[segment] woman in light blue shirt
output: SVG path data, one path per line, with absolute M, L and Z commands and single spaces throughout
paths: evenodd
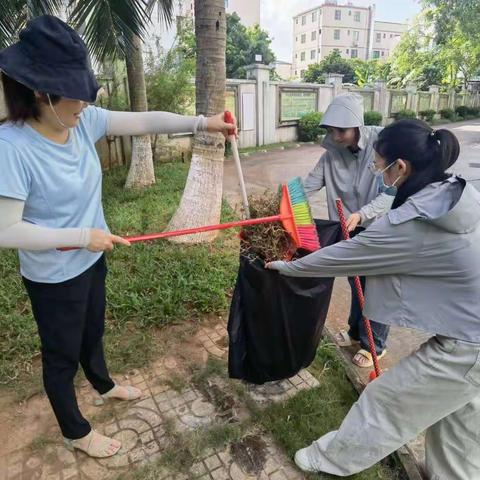
M 52 16 L 43 16 L 32 20 L 20 34 L 20 41 L 0 53 L 0 68 L 9 121 L 0 127 L 0 247 L 19 248 L 21 274 L 30 298 L 41 341 L 44 386 L 68 448 L 77 448 L 94 457 L 107 457 L 116 454 L 121 446 L 120 442 L 95 432 L 79 410 L 73 384 L 74 377 L 80 363 L 90 384 L 106 399 L 134 400 L 141 397 L 142 391 L 131 386 L 116 385 L 109 376 L 104 357 L 102 341 L 104 329 L 106 267 L 104 253 L 116 244 L 129 245 L 128 241 L 109 232 L 104 216 L 101 195 L 102 175 L 100 162 L 94 144 L 105 135 L 136 135 L 207 130 L 227 134 L 230 125 L 224 122 L 223 114 L 208 118 L 183 116 L 162 112 L 113 112 L 87 105 L 95 101 L 99 89 L 90 65 L 85 45 L 77 33 L 60 20 Z M 59 247 L 82 247 L 68 252 L 59 251 Z

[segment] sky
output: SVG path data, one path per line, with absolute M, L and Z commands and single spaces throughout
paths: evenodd
M 291 62 L 292 50 L 293 24 L 292 17 L 301 12 L 322 4 L 324 0 L 262 0 L 262 27 L 269 32 L 270 36 L 274 38 L 272 46 L 278 60 L 288 61 Z M 368 6 L 374 3 L 376 6 L 376 20 L 399 22 L 404 22 L 414 17 L 421 9 L 420 0 L 351 0 L 354 5 L 363 6 Z M 340 0 L 338 4 L 346 4 L 347 0 L 344 1 Z

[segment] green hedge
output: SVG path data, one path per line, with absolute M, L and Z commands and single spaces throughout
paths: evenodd
M 392 113 L 392 117 L 396 120 L 405 119 L 412 119 L 416 118 L 416 113 L 412 110 L 407 109 L 403 110 L 400 110 L 400 111 L 393 114 Z
M 419 113 L 419 117 L 428 122 L 432 122 L 434 119 L 436 112 L 435 110 L 429 109 L 428 110 L 420 111 Z
M 370 111 L 364 113 L 364 121 L 365 125 L 368 125 L 379 126 L 382 124 L 382 120 L 383 118 L 381 113 L 376 111 Z
M 325 130 L 320 127 L 321 120 L 324 115 L 320 112 L 312 112 L 306 114 L 301 117 L 298 123 L 298 136 L 300 141 L 306 142 L 317 141 L 320 135 L 325 135 Z
M 455 113 L 453 109 L 450 108 L 446 108 L 441 110 L 440 111 L 441 118 L 450 120 L 454 120 L 455 118 Z

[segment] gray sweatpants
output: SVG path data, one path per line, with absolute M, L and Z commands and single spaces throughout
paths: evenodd
M 346 416 L 338 431 L 330 432 L 314 442 L 306 451 L 310 462 L 317 470 L 340 476 L 346 476 L 365 470 L 426 430 L 426 461 L 429 480 L 480 480 L 480 344 L 474 344 L 437 336 L 422 345 L 419 350 L 369 384 Z

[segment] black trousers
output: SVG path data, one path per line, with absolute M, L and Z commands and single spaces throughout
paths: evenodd
M 82 415 L 79 409 L 74 388 L 73 381 L 80 363 L 88 380 L 101 395 L 113 388 L 114 384 L 108 373 L 104 356 L 102 339 L 104 332 L 105 298 L 105 281 L 107 270 L 104 255 L 93 266 L 79 276 L 64 282 L 53 284 L 33 282 L 23 278 L 31 303 L 41 342 L 44 387 L 64 437 L 71 439 L 78 439 L 88 434 L 91 428 L 88 422 Z
M 360 342 L 361 348 L 365 350 L 370 351 L 367 332 L 366 331 L 363 316 L 363 312 L 359 302 L 354 283 L 354 277 L 349 277 L 348 280 L 351 288 L 352 296 L 351 307 L 348 322 L 350 328 L 348 333 L 351 338 Z M 381 354 L 386 347 L 390 326 L 372 321 L 370 321 L 377 354 Z M 366 281 L 365 277 L 360 277 L 360 280 L 364 294 Z M 365 229 L 359 227 L 351 235 L 352 238 Z
M 363 312 L 360 305 L 354 284 L 354 277 L 349 277 L 348 279 L 351 289 L 352 297 L 350 313 L 348 321 L 349 327 L 348 335 L 352 338 L 360 342 L 361 348 L 367 351 L 370 351 L 370 347 L 363 317 Z M 372 321 L 370 321 L 372 331 L 377 354 L 381 354 L 386 347 L 390 326 Z M 365 285 L 366 281 L 365 277 L 360 277 L 363 290 L 365 293 Z

